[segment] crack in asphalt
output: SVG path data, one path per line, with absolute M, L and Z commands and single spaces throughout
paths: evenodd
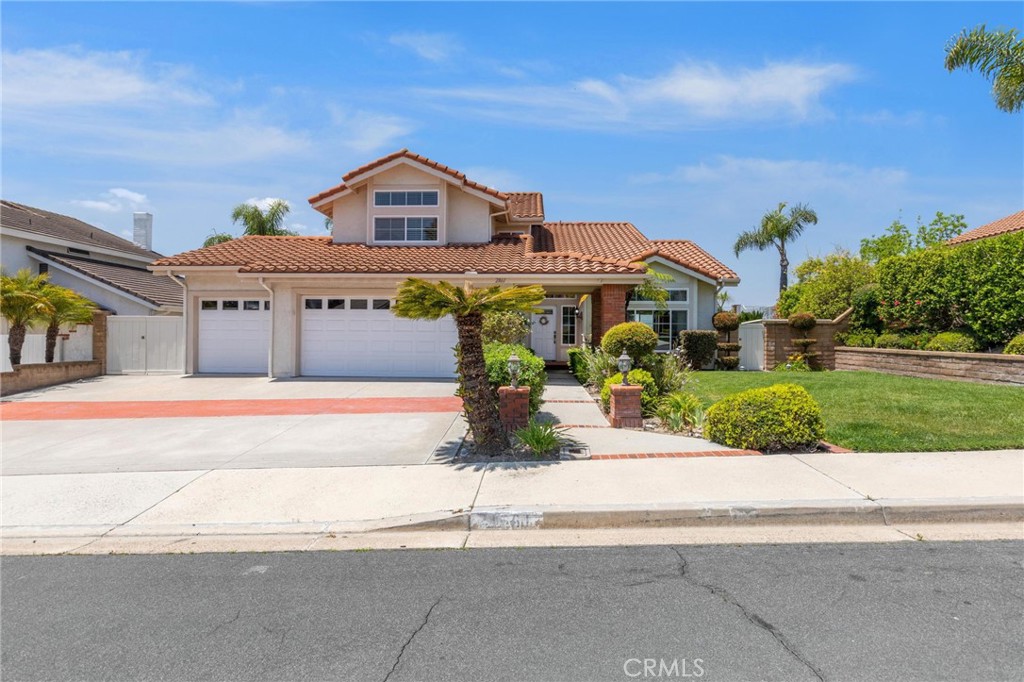
M 242 611 L 240 607 L 236 613 L 234 617 L 217 625 L 217 626 L 206 635 L 207 637 L 211 636 L 215 634 L 221 629 L 238 621 L 240 618 Z
M 678 571 L 681 578 L 690 584 L 705 590 L 717 597 L 724 603 L 737 608 L 750 623 L 766 631 L 796 660 L 813 673 L 818 680 L 825 682 L 824 673 L 807 659 L 790 643 L 779 629 L 756 614 L 750 611 L 744 606 L 724 588 L 712 584 L 699 581 L 688 573 L 688 563 L 678 548 L 670 547 L 679 560 Z
M 387 682 L 398 667 L 407 648 L 421 631 L 425 628 L 429 621 L 431 615 L 434 610 L 442 601 L 444 597 L 439 597 L 430 607 L 426 613 L 422 622 L 410 635 L 404 643 L 399 651 L 395 661 L 391 668 L 385 676 L 382 682 Z

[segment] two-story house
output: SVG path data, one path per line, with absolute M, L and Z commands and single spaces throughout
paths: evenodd
M 187 371 L 191 373 L 267 373 L 272 376 L 379 376 L 444 377 L 453 375 L 456 335 L 453 320 L 419 321 L 396 318 L 390 310 L 397 286 L 409 276 L 477 285 L 541 284 L 549 295 L 531 321 L 530 345 L 538 355 L 552 361 L 566 360 L 568 348 L 598 340 L 609 327 L 630 318 L 651 324 L 669 349 L 681 329 L 711 328 L 718 287 L 738 284 L 737 274 L 688 240 L 649 240 L 630 223 L 545 222 L 542 194 L 533 192 L 503 192 L 472 181 L 461 172 L 402 149 L 345 174 L 341 183 L 309 198 L 310 204 L 334 223 L 330 237 L 247 237 L 157 260 L 150 268 L 156 273 L 184 276 L 187 285 L 186 302 Z M 668 275 L 669 302 L 663 311 L 649 302 L 629 300 L 629 292 L 644 280 L 648 266 Z

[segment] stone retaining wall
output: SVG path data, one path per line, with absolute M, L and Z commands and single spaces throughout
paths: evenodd
M 764 370 L 771 370 L 781 364 L 785 364 L 789 355 L 798 353 L 802 350 L 791 343 L 795 339 L 804 338 L 804 332 L 798 331 L 790 327 L 787 319 L 762 320 L 765 329 L 764 346 Z M 808 351 L 818 353 L 818 361 L 825 369 L 835 369 L 836 358 L 834 337 L 836 333 L 848 331 L 849 319 L 852 310 L 849 309 L 834 320 L 822 319 L 817 320 L 817 324 L 806 336 L 818 340 Z
M 867 348 L 839 347 L 835 350 L 835 370 L 866 370 L 915 377 L 958 380 L 980 383 L 1005 384 L 1024 386 L 1024 356 L 977 353 L 963 353 Z
M 101 362 L 97 360 L 88 361 L 60 362 L 14 366 L 13 371 L 0 373 L 0 395 L 5 396 L 15 393 L 64 383 L 81 379 L 99 376 L 103 374 L 103 367 Z

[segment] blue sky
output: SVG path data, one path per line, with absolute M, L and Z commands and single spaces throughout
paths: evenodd
M 749 252 L 734 258 L 732 242 L 780 201 L 808 203 L 821 219 L 790 250 L 794 265 L 808 256 L 850 247 L 902 216 L 906 223 L 938 212 L 963 213 L 972 228 L 1024 208 L 1024 118 L 996 110 L 986 80 L 976 74 L 943 70 L 943 46 L 952 35 L 975 24 L 1024 27 L 1023 3 L 412 3 L 4 3 L 2 7 L 3 71 L 3 198 L 75 216 L 119 234 L 130 232 L 133 209 L 154 213 L 154 249 L 169 254 L 197 247 L 211 231 L 237 231 L 228 218 L 234 204 L 277 196 L 292 203 L 291 227 L 304 234 L 325 234 L 322 218 L 309 208 L 305 198 L 338 182 L 346 171 L 403 146 L 464 171 L 476 180 L 510 191 L 543 191 L 549 220 L 630 220 L 651 238 L 690 238 L 738 271 L 744 281 L 733 297 L 745 305 L 772 304 L 777 288 L 777 254 Z

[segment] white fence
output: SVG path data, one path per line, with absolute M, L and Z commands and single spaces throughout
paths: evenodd
M 764 338 L 765 330 L 762 321 L 748 321 L 739 326 L 739 342 L 741 346 L 739 354 L 739 365 L 742 370 L 765 370 L 765 357 Z
M 54 354 L 54 362 L 69 361 L 92 360 L 92 344 L 93 330 L 92 325 L 77 325 L 73 332 L 64 331 L 69 335 L 66 339 L 62 336 L 58 336 Z M 28 333 L 22 348 L 22 357 L 21 364 L 41 364 L 45 362 L 45 333 Z M 0 360 L 0 369 L 5 372 L 13 371 L 10 361 L 9 335 L 3 333 L 0 337 L 0 349 L 2 353 Z
M 179 316 L 108 316 L 107 321 L 107 374 L 141 374 L 150 373 L 179 374 L 184 372 L 183 318 Z

